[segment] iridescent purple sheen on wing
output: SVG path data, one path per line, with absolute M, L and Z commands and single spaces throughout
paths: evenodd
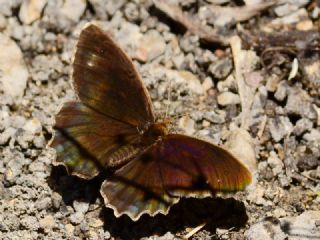
M 106 205 L 113 208 L 117 216 L 124 214 L 128 215 L 133 219 L 137 219 L 141 214 L 146 213 L 153 215 L 158 210 L 162 212 L 168 211 L 169 207 L 176 202 L 177 197 L 186 196 L 204 197 L 209 195 L 213 196 L 218 191 L 232 191 L 243 190 L 251 181 L 251 174 L 237 159 L 224 149 L 204 141 L 182 135 L 174 134 L 169 134 L 156 143 L 143 153 L 123 167 L 114 173 L 114 179 L 105 181 L 101 189 L 101 193 L 104 197 Z M 161 199 L 165 200 L 166 204 L 162 204 Z

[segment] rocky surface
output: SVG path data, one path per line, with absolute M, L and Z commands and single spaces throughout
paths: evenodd
M 182 31 L 175 22 L 154 6 L 153 1 L 99 0 L 44 0 L 12 1 L 0 0 L 0 135 L 0 239 L 179 239 L 196 229 L 188 239 L 320 239 L 320 101 L 319 97 L 320 75 L 319 53 L 313 50 L 312 46 L 319 46 L 320 35 L 311 35 L 316 39 L 307 43 L 309 31 L 319 28 L 320 7 L 313 0 L 293 1 L 288 0 L 267 7 L 253 8 L 262 1 L 245 1 L 246 9 L 229 0 L 185 1 L 174 0 L 170 1 L 212 28 L 225 38 L 233 36 L 230 45 L 205 44 L 202 40 L 206 38 L 188 25 L 189 31 Z M 255 176 L 254 182 L 246 191 L 233 194 L 220 194 L 214 199 L 183 199 L 165 216 L 159 215 L 153 218 L 144 215 L 138 222 L 133 222 L 125 216 L 118 219 L 114 217 L 112 210 L 105 208 L 99 190 L 102 179 L 98 178 L 88 181 L 69 176 L 64 168 L 50 165 L 56 154 L 48 145 L 53 135 L 54 116 L 64 102 L 75 98 L 71 85 L 70 73 L 74 48 L 81 29 L 86 23 L 93 21 L 111 33 L 133 59 L 149 91 L 156 112 L 161 119 L 167 112 L 179 130 L 219 144 L 223 143 L 248 166 Z M 299 52 L 292 52 L 284 43 L 280 46 L 287 51 L 275 52 L 271 42 L 255 43 L 243 37 L 251 28 L 273 32 L 303 30 L 305 38 L 296 42 Z M 226 6 L 231 13 L 250 14 L 245 18 L 239 16 L 224 22 L 221 17 L 212 15 L 211 9 Z M 299 58 L 297 73 L 289 77 L 295 57 Z

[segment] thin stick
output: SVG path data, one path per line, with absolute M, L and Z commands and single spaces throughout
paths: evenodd
M 193 229 L 182 238 L 184 239 L 189 239 L 191 237 L 203 228 L 206 224 L 206 222 L 202 223 L 202 224 L 198 226 Z

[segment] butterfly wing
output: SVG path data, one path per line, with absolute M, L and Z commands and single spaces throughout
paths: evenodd
M 66 103 L 56 118 L 56 134 L 52 145 L 57 151 L 57 158 L 54 162 L 55 166 L 61 164 L 67 166 L 72 174 L 85 178 L 91 178 L 97 175 L 100 167 L 115 167 L 122 164 L 139 151 L 135 144 L 139 141 L 140 136 L 137 129 L 145 124 L 154 122 L 154 117 L 149 96 L 129 57 L 118 47 L 108 35 L 94 25 L 89 25 L 81 32 L 77 46 L 73 67 L 73 81 L 75 90 L 82 103 Z
M 54 163 L 56 165 L 61 164 L 67 166 L 70 171 L 75 175 L 85 178 L 91 178 L 97 175 L 101 167 L 114 167 L 122 164 L 139 150 L 135 147 L 139 139 L 139 134 L 136 128 L 131 125 L 114 119 L 101 114 L 79 102 L 69 102 L 65 104 L 56 117 L 56 123 L 55 127 L 56 131 L 55 137 L 51 145 L 57 150 L 57 157 Z
M 82 103 L 103 114 L 135 126 L 142 126 L 148 122 L 154 122 L 154 117 L 151 105 L 151 101 L 147 91 L 131 60 L 109 36 L 96 26 L 91 24 L 82 30 L 79 39 L 73 65 L 73 70 L 74 88 Z
M 229 152 L 221 147 L 199 139 L 177 134 L 171 134 L 162 142 L 162 146 L 159 152 L 163 156 L 162 167 L 163 184 L 168 192 L 174 195 L 183 196 L 187 196 L 195 194 L 201 197 L 201 193 L 207 194 L 209 191 L 212 195 L 216 192 L 229 192 L 243 190 L 247 185 L 251 183 L 251 174 L 246 167 Z
M 167 214 L 171 206 L 175 203 L 179 201 L 179 198 L 173 198 L 166 192 L 165 192 L 163 184 L 161 180 L 161 173 L 158 165 L 153 158 L 153 149 L 150 150 L 128 163 L 115 173 L 111 178 L 104 181 L 101 187 L 100 192 L 104 199 L 106 207 L 112 208 L 116 217 L 119 217 L 124 214 L 128 215 L 132 220 L 136 221 L 145 213 L 151 216 L 153 216 L 159 213 Z M 142 159 L 150 158 L 151 161 L 145 161 Z
M 159 212 L 166 213 L 169 209 L 171 205 L 178 201 L 176 197 L 187 196 L 194 196 L 203 197 L 209 194 L 213 195 L 216 191 L 235 191 L 244 189 L 251 181 L 251 173 L 233 156 L 229 152 L 222 148 L 204 141 L 182 135 L 175 134 L 171 134 L 166 136 L 163 140 L 157 142 L 146 151 L 117 171 L 115 173 L 115 177 L 104 182 L 101 189 L 101 193 L 104 198 L 106 205 L 113 208 L 116 216 L 126 214 L 135 221 L 144 213 L 154 215 Z

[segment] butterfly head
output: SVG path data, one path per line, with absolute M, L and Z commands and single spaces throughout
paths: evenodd
M 142 141 L 143 143 L 148 145 L 153 143 L 160 139 L 164 136 L 168 134 L 169 132 L 166 122 L 159 122 L 157 123 L 153 123 L 149 125 L 147 129 L 143 132 L 142 139 Z

